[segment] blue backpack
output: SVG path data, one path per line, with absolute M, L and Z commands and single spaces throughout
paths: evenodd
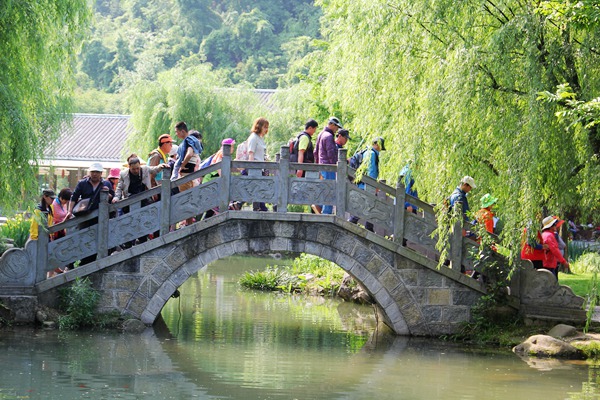
M 365 152 L 369 149 L 367 148 L 361 151 L 357 151 L 349 160 L 349 166 L 357 171 L 363 161 Z

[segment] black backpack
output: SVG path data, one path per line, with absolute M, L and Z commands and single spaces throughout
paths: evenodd
M 365 152 L 369 149 L 367 148 L 360 151 L 357 151 L 349 160 L 349 166 L 357 171 L 363 161 Z

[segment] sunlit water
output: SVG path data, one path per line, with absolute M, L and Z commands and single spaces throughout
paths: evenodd
M 596 368 L 584 362 L 524 361 L 508 351 L 469 348 L 429 339 L 408 339 L 376 334 L 372 308 L 354 306 L 328 299 L 260 293 L 240 289 L 236 282 L 244 270 L 262 268 L 275 260 L 231 258 L 211 265 L 181 287 L 181 297 L 170 300 L 163 311 L 164 321 L 141 335 L 91 332 L 65 333 L 54 331 L 16 329 L 0 331 L 0 399 L 190 399 L 474 399 L 598 399 Z

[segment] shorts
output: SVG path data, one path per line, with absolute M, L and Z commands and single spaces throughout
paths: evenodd
M 182 192 L 190 189 L 193 188 L 194 184 L 194 180 L 192 180 L 179 186 L 179 191 Z M 180 176 L 182 177 L 186 175 L 181 174 Z

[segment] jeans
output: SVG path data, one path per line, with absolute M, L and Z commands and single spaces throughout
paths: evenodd
M 328 180 L 335 180 L 336 178 L 336 173 L 334 172 L 328 172 L 323 171 L 321 174 L 322 178 Z M 333 212 L 333 205 L 322 205 L 322 214 L 332 214 Z

